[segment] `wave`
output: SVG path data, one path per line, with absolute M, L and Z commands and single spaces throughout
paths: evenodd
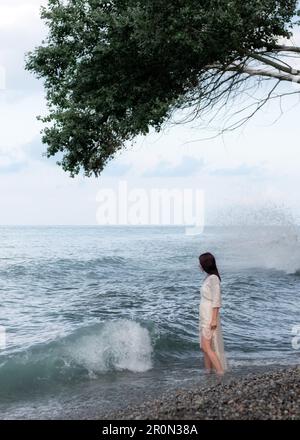
M 1 259 L 2 261 L 0 265 L 0 275 L 5 278 L 13 277 L 22 277 L 28 275 L 33 276 L 37 276 L 40 278 L 55 277 L 59 275 L 81 271 L 96 271 L 111 268 L 116 268 L 120 269 L 126 266 L 127 270 L 132 265 L 132 261 L 130 259 L 119 256 L 111 256 L 107 255 L 105 256 L 89 259 L 84 259 L 81 255 L 80 259 L 76 258 L 56 258 L 37 260 L 37 261 L 29 259 L 16 263 L 14 259 Z
M 246 200 L 243 204 L 233 205 L 226 209 L 220 210 L 215 219 L 215 224 L 222 229 L 221 234 L 213 234 L 213 240 L 217 240 L 217 246 L 221 246 L 221 254 L 223 254 L 224 247 L 230 246 L 229 259 L 233 256 L 231 263 L 236 267 L 251 267 L 267 269 L 273 269 L 284 272 L 288 274 L 292 274 L 300 270 L 300 229 L 289 207 L 266 200 L 257 201 L 256 203 Z
M 273 228 L 269 228 L 268 232 L 264 230 L 263 234 L 264 240 L 260 245 L 259 243 L 263 263 L 266 268 L 282 270 L 290 275 L 299 271 L 300 261 L 300 250 L 299 229 L 297 229 L 293 226 L 285 226 L 287 227 Z
M 161 369 L 185 365 L 194 365 L 200 355 L 197 331 L 194 326 L 189 332 L 178 327 L 158 326 L 152 321 L 137 322 L 129 319 L 117 319 L 78 328 L 71 334 L 49 342 L 42 343 L 20 351 L 0 356 L 0 393 L 1 401 L 6 399 L 12 401 L 44 392 L 60 392 L 63 387 L 68 387 L 83 383 L 94 379 L 107 381 L 114 380 L 121 374 L 130 372 L 134 375 L 147 372 L 155 368 L 154 375 Z M 237 316 L 236 324 L 232 316 L 227 313 L 223 316 L 224 322 L 230 321 L 230 333 L 225 333 L 225 343 L 229 353 L 236 353 L 236 360 L 244 353 L 245 359 L 240 359 L 243 364 L 248 365 L 266 362 L 264 349 L 270 354 L 270 363 L 284 359 L 291 359 L 291 354 L 287 352 L 285 339 L 287 334 L 266 334 L 265 321 L 261 327 L 257 325 L 250 325 L 248 321 L 248 314 L 242 310 L 241 316 Z M 239 324 L 245 322 L 244 326 Z
M 27 350 L 17 353 L 0 357 L 0 388 L 2 396 L 7 395 L 15 396 L 16 392 L 26 392 L 35 388 L 41 389 L 51 387 L 56 384 L 64 384 L 80 382 L 85 379 L 93 379 L 104 373 L 118 371 L 144 372 L 152 368 L 152 359 L 153 349 L 150 332 L 147 328 L 143 328 L 139 323 L 124 319 L 97 324 L 76 330 L 73 334 L 51 342 L 37 345 Z
M 141 323 L 128 319 L 117 319 L 76 329 L 73 333 L 50 342 L 41 343 L 27 349 L 5 355 L 0 356 L 0 395 L 14 398 L 28 392 L 48 390 L 56 386 L 75 384 L 88 380 L 99 379 L 122 372 L 143 373 L 153 369 L 154 365 L 158 368 L 181 359 L 185 359 L 199 351 L 197 341 L 194 334 L 178 334 L 178 331 L 160 330 L 153 321 L 145 321 Z
M 230 268 L 239 269 L 249 268 L 273 270 L 285 272 L 287 274 L 297 274 L 300 270 L 300 230 L 298 226 L 292 225 L 283 226 L 237 227 L 229 231 L 230 237 L 225 236 L 220 237 L 220 243 L 218 243 L 222 257 L 228 261 Z

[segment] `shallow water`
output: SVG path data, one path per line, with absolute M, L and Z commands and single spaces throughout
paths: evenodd
M 299 228 L 290 225 L 278 227 L 232 227 L 206 228 L 202 235 L 187 235 L 182 227 L 0 227 L 1 246 L 0 253 L 0 325 L 6 328 L 6 348 L 0 351 L 0 410 L 2 418 L 18 418 L 93 417 L 108 408 L 112 408 L 153 395 L 161 390 L 203 378 L 203 362 L 198 343 L 198 324 L 199 288 L 204 277 L 198 267 L 198 254 L 209 250 L 216 255 L 222 277 L 223 308 L 221 317 L 223 326 L 225 347 L 232 371 L 268 365 L 286 365 L 299 363 L 299 351 L 292 347 L 292 327 L 299 325 L 300 257 Z

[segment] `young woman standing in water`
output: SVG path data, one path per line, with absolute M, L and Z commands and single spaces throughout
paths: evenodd
M 201 270 L 208 274 L 207 275 L 200 290 L 201 296 L 199 311 L 199 330 L 200 346 L 204 354 L 205 367 L 208 373 L 214 368 L 219 375 L 223 375 L 227 368 L 227 362 L 224 350 L 223 338 L 220 318 L 219 314 L 219 310 L 221 306 L 221 278 L 219 274 L 214 256 L 210 253 L 205 253 L 200 255 L 199 260 Z

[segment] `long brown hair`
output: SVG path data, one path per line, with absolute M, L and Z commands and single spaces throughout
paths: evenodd
M 211 253 L 207 252 L 202 254 L 199 257 L 199 261 L 204 271 L 210 275 L 214 274 L 218 276 L 221 282 L 221 278 L 216 264 L 215 258 Z

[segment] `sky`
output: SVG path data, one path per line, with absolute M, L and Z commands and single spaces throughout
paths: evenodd
M 48 159 L 42 155 L 46 148 L 41 142 L 40 130 L 42 126 L 35 116 L 47 113 L 42 83 L 24 69 L 24 54 L 40 44 L 46 30 L 39 16 L 40 5 L 47 2 L 39 0 L 1 0 L 0 13 L 0 225 L 94 225 L 98 224 L 99 192 L 109 188 L 117 193 L 120 183 L 125 182 L 130 190 L 142 189 L 148 192 L 156 188 L 203 190 L 206 224 L 233 222 L 239 219 L 250 222 L 262 212 L 269 220 L 279 215 L 282 221 L 300 222 L 300 202 L 298 192 L 300 185 L 299 113 L 300 109 L 299 96 L 286 97 L 281 103 L 283 111 L 282 116 L 279 100 L 274 100 L 267 105 L 245 126 L 233 132 L 209 139 L 216 133 L 207 129 L 196 120 L 191 123 L 166 125 L 162 133 L 151 133 L 145 137 L 139 137 L 110 163 L 99 178 L 87 178 L 82 175 L 72 178 L 56 165 L 54 158 Z M 298 84 L 283 85 L 285 91 L 300 89 Z M 300 41 L 300 35 L 297 31 L 294 41 Z M 179 112 L 178 119 L 183 115 Z

